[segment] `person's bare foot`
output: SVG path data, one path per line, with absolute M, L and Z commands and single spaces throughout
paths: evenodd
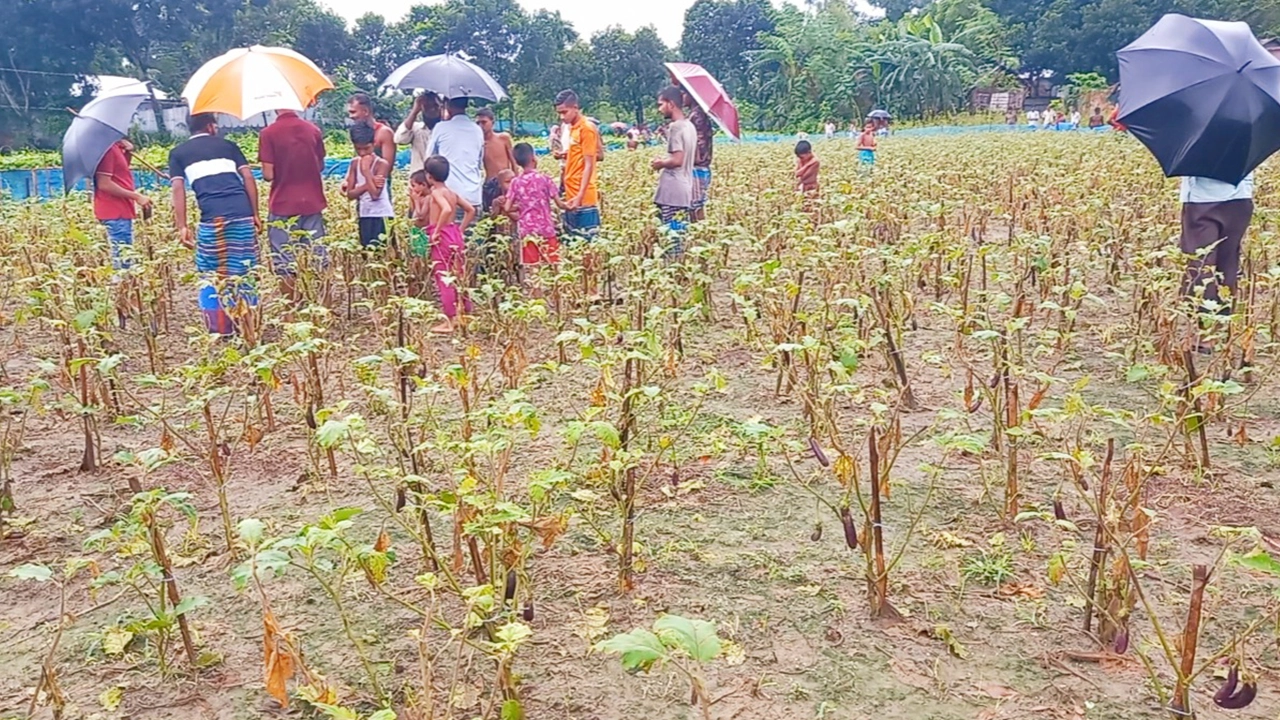
M 452 334 L 454 330 L 454 325 L 450 320 L 446 320 L 430 329 L 433 334 L 446 335 Z

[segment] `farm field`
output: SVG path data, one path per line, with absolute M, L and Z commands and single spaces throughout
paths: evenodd
M 1177 189 L 1136 141 L 1118 134 L 1048 133 L 885 139 L 873 172 L 859 169 L 852 141 L 817 142 L 823 197 L 806 204 L 793 192 L 789 145 L 717 146 L 712 205 L 679 263 L 664 262 L 652 215 L 649 153 L 610 152 L 603 165 L 604 233 L 592 248 L 569 247 L 559 269 L 542 268 L 525 289 L 505 283 L 505 253 L 475 259 L 474 313 L 464 331 L 448 339 L 427 332 L 440 316 L 401 252 L 362 257 L 352 207 L 330 187 L 330 263 L 299 278 L 308 302 L 292 308 L 264 271 L 251 337 L 217 342 L 200 328 L 192 255 L 174 241 L 167 199 L 137 232 L 138 263 L 117 281 L 87 200 L 4 206 L 0 228 L 0 610 L 0 718 L 248 719 L 264 717 L 398 719 L 996 719 L 1275 718 L 1280 694 L 1280 394 L 1275 377 L 1280 316 L 1280 186 L 1273 162 L 1263 167 L 1236 315 L 1200 323 L 1213 354 L 1189 353 L 1194 317 L 1177 295 L 1185 258 L 1177 251 Z M 1234 711 L 1214 704 L 1232 666 L 1258 699 Z

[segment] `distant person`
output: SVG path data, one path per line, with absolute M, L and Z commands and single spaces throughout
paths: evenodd
M 828 140 L 834 139 L 836 130 L 836 126 L 834 121 L 829 120 L 825 123 L 824 130 L 825 138 Z
M 698 135 L 693 123 L 686 119 L 683 108 L 683 92 L 678 86 L 670 86 L 658 93 L 658 108 L 661 114 L 670 121 L 667 144 L 667 155 L 651 160 L 652 169 L 660 170 L 654 201 L 658 208 L 660 220 L 673 244 L 667 251 L 667 257 L 680 257 L 683 253 L 683 238 L 697 195 L 693 173 L 698 142 Z
M 447 184 L 452 169 L 447 158 L 439 155 L 430 156 L 425 165 L 429 195 L 425 204 L 425 222 L 431 250 L 432 271 L 445 320 L 430 330 L 437 334 L 453 333 L 457 322 L 459 289 L 463 284 L 466 274 L 465 263 L 466 251 L 463 234 L 476 215 L 475 207 Z M 464 297 L 464 307 L 467 312 L 471 311 L 470 297 Z
M 396 145 L 408 145 L 410 149 L 410 172 L 422 170 L 428 155 L 427 151 L 432 131 L 441 120 L 441 103 L 438 95 L 432 91 L 416 96 L 408 115 L 396 129 L 393 138 Z
M 859 135 L 857 147 L 860 164 L 865 167 L 873 166 L 876 158 L 877 142 L 874 121 L 868 120 L 865 125 L 862 133 Z
M 1092 114 L 1089 119 L 1088 126 L 1091 129 L 1097 129 L 1103 127 L 1107 124 L 1106 119 L 1100 107 L 1095 107 Z
M 199 303 L 209 333 L 229 335 L 237 331 L 237 320 L 250 318 L 249 309 L 257 304 L 250 275 L 258 263 L 257 233 L 263 229 L 258 209 L 258 188 L 248 162 L 238 145 L 217 136 L 217 117 L 211 113 L 200 113 L 188 117 L 189 138 L 169 152 L 169 165 L 175 228 L 183 245 L 194 250 L 196 267 L 201 276 Z M 188 185 L 194 194 L 200 217 L 194 236 L 188 222 L 186 192 Z
M 509 171 L 514 175 L 519 169 L 513 154 L 513 142 L 510 134 L 502 132 L 495 132 L 496 116 L 491 108 L 486 107 L 479 109 L 476 113 L 476 123 L 482 131 L 484 139 L 484 169 L 486 179 L 496 178 L 503 170 Z
M 1008 108 L 1005 113 L 1005 123 L 1009 126 L 1013 126 L 1017 124 L 1018 120 L 1018 114 L 1016 110 L 1012 108 Z
M 349 119 L 355 122 L 367 124 L 375 130 L 374 146 L 376 155 L 388 162 L 393 171 L 396 161 L 396 147 L 393 130 L 388 126 L 378 121 L 374 116 L 372 98 L 367 93 L 356 93 L 349 99 L 347 109 Z M 390 170 L 387 176 L 389 182 L 391 175 Z
M 1082 115 L 1078 109 L 1074 109 L 1071 114 L 1070 119 L 1070 127 L 1073 129 L 1079 129 Z
M 152 200 L 135 190 L 135 181 L 130 167 L 133 145 L 126 139 L 122 139 L 110 146 L 95 170 L 93 186 L 93 201 L 95 217 L 106 230 L 113 266 L 117 271 L 131 267 L 126 248 L 131 248 L 133 240 L 133 222 L 136 217 L 136 206 L 140 206 L 148 215 L 152 207 Z
M 387 231 L 386 221 L 395 216 L 391 195 L 387 182 L 390 170 L 390 163 L 376 154 L 375 130 L 366 124 L 358 123 L 350 128 L 349 132 L 356 156 L 350 163 L 347 177 L 340 188 L 346 197 L 357 201 L 358 228 L 359 240 L 363 248 L 370 249 L 383 245 Z
M 684 98 L 685 106 L 689 108 L 688 119 L 695 129 L 697 137 L 697 143 L 693 165 L 694 195 L 690 219 L 694 222 L 700 222 L 705 219 L 705 209 L 708 199 L 712 176 L 711 168 L 713 156 L 715 128 L 709 116 L 686 92 Z
M 1238 285 L 1242 240 L 1251 222 L 1254 209 L 1254 177 L 1252 172 L 1236 185 L 1205 177 L 1183 177 L 1180 186 L 1181 214 L 1180 250 L 1189 256 L 1187 270 L 1182 289 L 1184 295 L 1193 296 L 1203 293 L 1203 299 L 1220 304 L 1219 313 L 1227 316 L 1233 312 Z M 1196 349 L 1206 353 L 1211 349 L 1203 343 Z M 1229 289 L 1229 295 L 1220 292 L 1220 285 Z
M 627 130 L 626 135 L 627 140 L 626 144 L 628 151 L 634 151 L 638 149 L 642 141 L 643 134 L 641 130 L 638 126 L 632 126 Z
M 268 203 L 268 237 L 273 267 L 287 295 L 294 300 L 298 299 L 295 278 L 297 271 L 297 249 L 306 247 L 323 262 L 324 248 L 313 243 L 326 235 L 323 213 L 327 206 L 323 185 L 323 176 L 326 154 L 322 132 L 317 126 L 303 119 L 291 110 L 279 110 L 275 121 L 261 131 L 259 139 L 259 159 L 262 165 L 263 179 L 270 183 Z
M 807 140 L 801 140 L 797 142 L 794 150 L 797 160 L 795 175 L 798 191 L 804 194 L 809 199 L 817 198 L 819 191 L 819 177 L 820 163 L 813 151 L 812 144 Z
M 514 155 L 521 168 L 521 173 L 512 180 L 504 201 L 504 212 L 516 215 L 516 235 L 521 244 L 521 262 L 524 267 L 546 264 L 556 264 L 559 260 L 559 244 L 551 205 L 561 205 L 557 184 L 551 177 L 539 171 L 536 154 L 530 144 L 521 143 L 514 146 Z
M 859 132 L 856 120 L 850 122 L 848 126 L 847 133 L 848 139 L 854 139 L 858 136 Z
M 579 239 L 594 239 L 601 224 L 599 207 L 598 180 L 598 161 L 601 141 L 598 129 L 582 114 L 578 95 L 573 90 L 564 90 L 555 97 L 555 108 L 563 125 L 561 147 L 565 165 L 563 175 L 563 198 L 565 209 L 563 220 L 568 234 Z
M 483 193 L 485 143 L 484 132 L 467 113 L 468 98 L 450 98 L 447 102 L 448 118 L 437 125 L 433 132 L 427 151 L 429 156 L 440 156 L 448 161 L 446 176 L 448 187 L 474 209 L 482 207 Z
M 1033 109 L 1026 112 L 1027 122 L 1027 126 L 1031 129 L 1036 129 L 1039 127 L 1040 115 L 1039 111 Z

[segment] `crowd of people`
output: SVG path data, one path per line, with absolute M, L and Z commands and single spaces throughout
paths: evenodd
M 407 116 L 395 128 L 375 118 L 372 98 L 359 92 L 347 100 L 348 132 L 354 153 L 339 191 L 356 206 L 358 243 L 368 252 L 381 252 L 392 239 L 398 196 L 405 196 L 406 249 L 414 276 L 411 288 L 421 290 L 431 276 L 444 318 L 432 331 L 450 334 L 469 307 L 465 285 L 468 242 L 483 246 L 510 237 L 519 266 L 518 281 L 526 283 L 528 267 L 559 262 L 561 241 L 591 243 L 601 227 L 600 163 L 605 159 L 599 128 L 583 113 L 577 93 L 566 89 L 553 100 L 560 122 L 550 130 L 549 148 L 556 172 L 544 172 L 534 147 L 498 130 L 496 114 L 486 106 L 471 113 L 469 99 L 416 95 Z M 198 301 L 209 333 L 234 335 L 258 300 L 252 277 L 259 262 L 259 236 L 266 232 L 269 265 L 292 302 L 301 300 L 296 279 L 303 261 L 322 268 L 327 264 L 324 177 L 326 149 L 320 128 L 291 111 L 281 110 L 259 136 L 260 177 L 269 184 L 265 223 L 260 212 L 258 179 L 239 146 L 219 135 L 216 115 L 194 114 L 187 121 L 190 137 L 171 151 L 168 166 L 175 230 L 181 243 L 192 250 L 202 279 Z M 714 125 L 684 90 L 673 84 L 655 98 L 665 120 L 666 152 L 651 163 L 657 174 L 654 201 L 668 260 L 677 261 L 683 253 L 682 237 L 690 223 L 702 220 L 711 181 Z M 123 140 L 108 151 L 94 174 L 94 213 L 105 228 L 116 269 L 127 270 L 137 209 L 149 213 L 153 200 L 136 190 L 129 166 L 132 146 Z M 400 180 L 396 147 L 408 146 L 407 180 Z M 199 219 L 188 222 L 187 194 L 193 195 Z M 600 261 L 589 251 L 583 257 L 589 271 Z M 479 218 L 490 218 L 483 230 L 476 225 Z

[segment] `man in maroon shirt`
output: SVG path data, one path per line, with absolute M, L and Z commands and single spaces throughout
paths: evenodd
M 325 160 L 325 148 L 322 134 L 318 127 L 288 110 L 279 110 L 275 121 L 260 133 L 259 154 L 264 179 L 270 183 L 268 203 L 268 233 L 274 270 L 280 277 L 286 291 L 292 299 L 298 299 L 294 279 L 297 269 L 296 250 L 307 246 L 319 262 L 324 262 L 324 248 L 312 242 L 326 236 L 323 212 L 327 206 L 322 179 Z
M 122 255 L 121 249 L 132 246 L 133 234 L 133 221 L 136 216 L 135 203 L 149 210 L 152 205 L 151 199 L 135 191 L 134 177 L 130 168 L 130 155 L 134 146 L 127 140 L 123 138 L 109 148 L 95 170 L 93 200 L 96 219 L 105 227 L 110 245 L 113 267 L 118 270 L 127 269 L 130 265 L 129 260 Z

